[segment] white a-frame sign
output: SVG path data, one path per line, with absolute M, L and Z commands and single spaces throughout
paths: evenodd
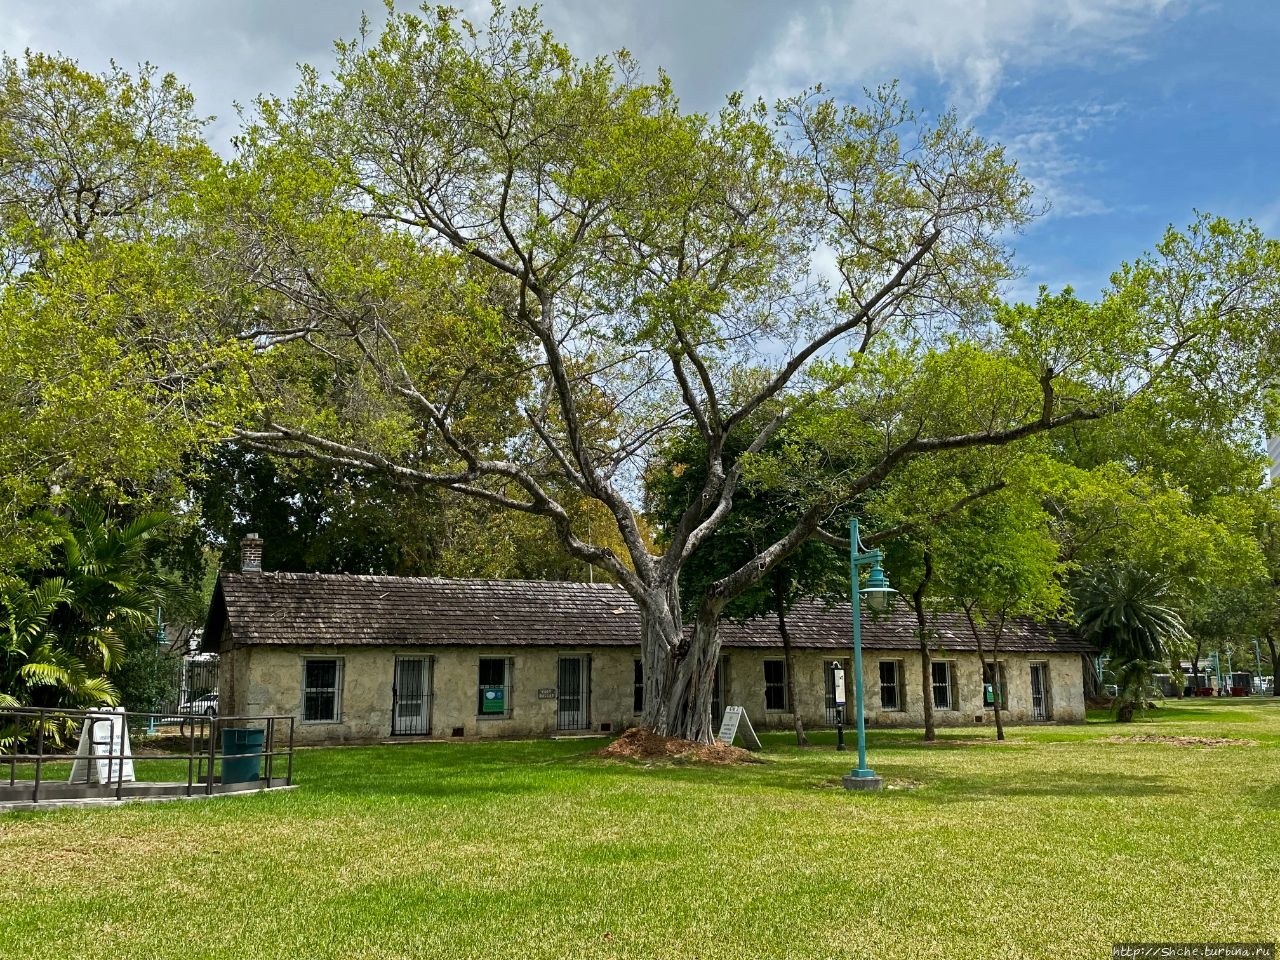
M 105 784 L 135 780 L 132 752 L 123 708 L 103 708 L 87 716 L 83 724 L 76 756 L 69 779 L 70 783 L 95 782 Z
M 762 746 L 742 706 L 727 706 L 725 711 L 721 727 L 717 738 L 727 745 L 732 745 L 737 734 L 741 733 L 744 745 L 751 750 L 761 750 Z

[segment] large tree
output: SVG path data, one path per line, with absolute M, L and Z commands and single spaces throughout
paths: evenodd
M 616 578 L 641 609 L 647 723 L 666 735 L 708 739 L 719 616 L 727 605 L 816 535 L 840 504 L 854 502 L 912 459 L 1013 441 L 1112 413 L 1134 397 L 1177 397 L 1187 419 L 1225 424 L 1253 415 L 1256 385 L 1272 376 L 1277 250 L 1253 229 L 1206 218 L 1120 271 L 1099 305 L 1045 293 L 1036 305 L 991 310 L 996 285 L 1014 272 L 1005 242 L 1031 215 L 1029 189 L 1006 154 L 947 115 L 930 122 L 911 114 L 892 88 L 845 107 L 816 90 L 767 108 L 732 98 L 715 117 L 683 114 L 666 80 L 646 85 L 628 57 L 579 62 L 528 11 L 498 12 L 482 32 L 446 11 L 392 15 L 382 36 L 341 45 L 331 81 L 310 72 L 292 99 L 263 102 L 239 163 L 204 208 L 207 282 L 238 293 L 225 319 L 262 350 L 260 423 L 237 431 L 246 444 L 389 475 L 405 485 L 435 486 L 549 520 L 568 553 Z M 802 412 L 820 426 L 850 469 L 812 496 L 789 528 L 686 605 L 679 595 L 680 570 L 730 515 L 745 472 L 766 469 L 764 448 Z M 703 438 L 705 481 L 656 550 L 645 537 L 634 490 L 666 433 L 691 426 Z M 607 547 L 575 528 L 560 490 L 598 503 L 622 547 Z M 744 457 L 727 462 L 727 437 L 748 428 Z
M 811 500 L 809 484 L 840 469 L 828 460 L 823 449 L 810 447 L 801 454 L 793 445 L 788 455 L 792 463 L 804 459 L 805 472 L 789 473 L 770 482 L 745 484 L 736 498 L 735 507 L 704 544 L 682 565 L 678 585 L 686 616 L 697 616 L 697 607 L 709 586 L 737 569 L 790 530 Z M 810 539 L 773 567 L 767 575 L 725 604 L 722 615 L 738 622 L 773 614 L 782 640 L 786 675 L 786 702 L 792 713 L 798 746 L 808 746 L 800 712 L 796 708 L 795 667 L 787 616 L 801 599 L 836 599 L 849 597 L 850 573 L 848 553 Z M 689 504 L 705 487 L 706 452 L 702 435 L 691 430 L 669 441 L 656 468 L 646 478 L 646 500 L 650 518 L 656 523 L 658 546 L 665 548 L 667 532 L 678 525 Z M 726 442 L 725 462 L 731 469 L 746 444 L 733 435 Z M 776 455 L 787 438 L 779 434 L 765 450 Z
M 227 359 L 248 351 L 242 340 L 205 336 L 206 289 L 195 285 L 175 241 L 183 234 L 182 211 L 218 162 L 204 140 L 191 95 L 175 78 L 144 67 L 133 76 L 116 67 L 102 74 L 87 73 L 65 58 L 29 52 L 21 59 L 0 56 L 0 500 L 0 571 L 40 561 L 49 527 L 32 522 L 32 511 L 72 493 L 119 501 L 167 503 L 180 489 L 182 457 L 224 435 L 232 406 L 252 398 Z

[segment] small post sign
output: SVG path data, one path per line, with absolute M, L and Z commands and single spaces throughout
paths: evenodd
M 719 740 L 727 745 L 732 745 L 738 733 L 741 732 L 744 744 L 748 750 L 761 750 L 762 746 L 742 706 L 727 706 L 718 736 Z
M 845 671 L 840 663 L 837 661 L 833 663 L 833 674 L 834 702 L 837 707 L 842 707 L 846 705 Z

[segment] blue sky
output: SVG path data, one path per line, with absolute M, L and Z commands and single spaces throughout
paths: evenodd
M 1272 172 L 1280 149 L 1280 4 L 1257 0 L 921 0 L 893 3 L 871 0 L 544 0 L 543 13 L 550 27 L 581 56 L 626 46 L 649 68 L 665 67 L 690 109 L 713 109 L 731 89 L 768 97 L 790 93 L 815 82 L 850 92 L 898 78 L 914 104 L 932 113 L 951 106 L 982 132 L 1005 143 L 1052 208 L 1015 241 L 1024 276 L 1009 290 L 1013 296 L 1032 296 L 1037 284 L 1074 285 L 1083 296 L 1096 296 L 1115 267 L 1154 245 L 1168 224 L 1188 224 L 1196 210 L 1255 219 L 1268 233 L 1280 233 L 1280 185 Z M 379 21 L 380 0 L 5 0 L 0 26 L 0 49 L 61 50 L 95 71 L 112 58 L 128 66 L 147 59 L 191 84 L 203 112 L 219 115 L 210 135 L 225 150 L 237 124 L 232 102 L 249 103 L 258 92 L 286 93 L 296 79 L 295 63 L 330 64 L 332 40 L 354 35 L 363 6 Z M 487 0 L 461 0 L 459 4 L 484 16 Z
M 975 122 L 983 131 L 1008 144 L 1054 206 L 1017 244 L 1028 283 L 1075 284 L 1086 294 L 1095 293 L 1115 266 L 1154 244 L 1167 224 L 1185 225 L 1197 210 L 1238 218 L 1251 217 L 1272 235 L 1280 224 L 1280 182 L 1276 175 L 1280 144 L 1280 74 L 1275 57 L 1280 43 L 1280 5 L 1241 2 L 1203 7 L 1162 24 L 1147 34 L 1141 55 L 1020 70 L 1012 75 Z M 926 97 L 940 100 L 936 83 Z

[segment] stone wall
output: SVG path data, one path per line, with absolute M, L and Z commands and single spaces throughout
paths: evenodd
M 497 738 L 556 734 L 558 727 L 557 673 L 561 656 L 589 658 L 589 731 L 617 731 L 638 722 L 634 707 L 634 667 L 637 651 L 616 648 L 402 647 L 262 646 L 225 648 L 222 660 L 223 714 L 290 715 L 298 719 L 295 734 L 298 743 L 365 741 L 390 738 L 392 730 L 392 690 L 396 656 L 431 657 L 430 735 L 434 737 Z M 864 651 L 867 723 L 885 726 L 920 726 L 923 722 L 921 674 L 918 654 L 907 651 Z M 1083 678 L 1078 654 L 1001 654 L 1007 682 L 1008 722 L 1031 722 L 1030 664 L 1047 663 L 1051 721 L 1084 720 Z M 766 709 L 764 661 L 782 659 L 782 651 L 728 649 L 722 658 L 724 704 L 741 704 L 757 728 L 787 728 L 794 724 L 790 711 Z M 934 712 L 939 727 L 993 723 L 992 711 L 984 706 L 978 659 L 975 653 L 937 654 L 936 658 L 954 663 L 956 710 Z M 341 713 L 337 722 L 303 721 L 303 669 L 307 658 L 336 658 L 342 660 Z M 825 670 L 835 651 L 796 650 L 796 699 L 806 727 L 828 726 Z M 485 716 L 479 710 L 479 661 L 488 658 L 510 658 L 509 708 L 502 716 Z M 901 710 L 881 708 L 879 661 L 883 659 L 899 661 Z M 851 717 L 853 676 L 847 654 L 840 654 L 846 669 Z

